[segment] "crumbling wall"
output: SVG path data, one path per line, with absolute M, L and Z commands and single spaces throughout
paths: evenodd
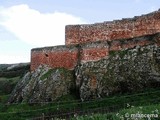
M 117 39 L 121 39 L 132 38 L 141 36 L 154 34 L 158 32 L 160 32 L 160 11 L 157 11 L 149 14 L 136 17 L 135 17 L 131 19 L 126 19 L 118 20 L 110 22 L 106 22 L 94 24 L 78 25 L 70 25 L 66 26 L 66 30 L 65 31 L 66 35 L 65 38 L 66 45 L 77 44 L 85 43 L 87 42 L 106 41 L 111 41 Z

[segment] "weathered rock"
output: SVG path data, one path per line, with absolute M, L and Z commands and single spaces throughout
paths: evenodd
M 76 74 L 77 78 L 76 82 L 79 87 L 80 91 L 80 96 L 82 100 L 86 100 L 95 98 L 107 96 L 116 93 L 129 92 L 133 92 L 135 91 L 144 89 L 145 87 L 149 88 L 150 87 L 154 87 L 160 83 L 160 48 L 156 44 L 152 44 L 152 45 L 143 46 L 143 47 L 136 46 L 135 48 L 129 49 L 125 49 L 118 51 L 110 51 L 109 54 L 108 58 L 105 58 L 98 61 L 92 61 L 85 63 L 82 62 L 76 69 Z
M 45 65 L 41 65 L 34 71 L 30 73 L 29 71 L 17 85 L 12 94 L 9 100 L 9 103 L 16 102 L 46 102 L 55 100 L 60 97 L 64 95 L 70 94 L 70 91 L 71 87 L 74 88 L 73 74 L 72 71 L 67 70 L 62 68 L 52 69 Z

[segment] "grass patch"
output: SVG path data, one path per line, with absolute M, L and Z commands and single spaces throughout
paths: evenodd
M 158 120 L 160 113 L 159 113 L 160 108 L 160 104 L 154 104 L 156 105 L 140 106 L 136 107 L 132 106 L 129 106 L 130 108 L 122 110 L 118 111 L 120 112 L 114 113 L 103 114 L 97 113 L 99 114 L 94 114 L 88 115 L 86 112 L 86 115 L 80 116 L 76 116 L 71 119 L 72 120 L 128 120 L 126 119 L 131 120 L 148 120 L 150 115 L 150 119 L 153 120 Z M 142 117 L 142 115 L 148 115 L 148 117 L 144 116 Z M 142 118 L 140 118 L 141 115 Z
M 122 50 L 118 51 L 109 51 L 109 55 L 114 56 L 119 55 L 122 59 L 127 53 L 128 55 L 128 51 L 130 50 Z
M 77 97 L 73 94 L 74 95 L 70 94 L 67 94 L 69 95 L 64 95 L 56 100 L 57 101 L 62 101 L 67 102 L 77 100 Z
M 64 77 L 68 77 L 73 76 L 73 71 L 65 69 L 66 68 L 55 68 L 53 69 L 49 69 L 48 72 L 47 72 L 43 75 L 42 75 L 40 79 L 43 80 L 50 76 L 53 72 L 60 71 L 58 72 L 64 76 Z
M 3 95 L 10 94 L 20 79 L 19 75 L 18 77 L 8 78 L 3 77 L 3 79 L 1 76 L 0 81 L 0 95 Z
M 152 90 L 153 91 L 148 92 L 131 95 L 112 96 L 112 97 L 89 101 L 82 102 L 78 100 L 73 100 L 75 99 L 71 97 L 73 96 L 63 96 L 62 98 L 57 101 L 49 103 L 42 103 L 26 104 L 28 103 L 18 104 L 5 105 L 1 106 L 0 120 L 1 119 L 5 120 L 9 120 L 5 118 L 20 119 L 24 119 L 42 116 L 42 113 L 47 116 L 58 113 L 60 115 L 65 113 L 69 113 L 75 111 L 84 111 L 84 115 L 86 113 L 87 116 L 81 116 L 78 118 L 83 120 L 83 117 L 88 117 L 86 118 L 87 120 L 89 115 L 89 119 L 93 118 L 93 120 L 96 119 L 106 118 L 106 115 L 109 120 L 110 120 L 111 116 L 116 118 L 116 112 L 119 111 L 118 113 L 122 115 L 130 110 L 131 112 L 129 113 L 132 113 L 132 111 L 137 111 L 138 107 L 136 106 L 144 106 L 144 111 L 145 109 L 150 110 L 155 110 L 155 109 L 158 104 L 160 100 L 159 93 L 160 95 L 160 90 L 156 91 Z M 101 115 L 101 114 L 93 114 L 92 116 L 90 111 L 88 114 L 88 111 L 93 110 L 98 108 L 102 108 L 98 111 L 101 113 L 101 110 L 106 110 L 108 114 Z M 150 105 L 154 106 L 151 109 L 146 107 Z M 130 106 L 134 106 L 134 108 L 132 107 L 129 108 L 128 105 Z

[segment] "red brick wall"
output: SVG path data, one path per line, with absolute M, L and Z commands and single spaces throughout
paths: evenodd
M 44 48 L 32 49 L 31 54 L 31 71 L 36 69 L 39 65 L 43 64 L 47 64 L 48 65 L 52 68 L 61 67 L 68 69 L 73 69 L 77 63 L 77 55 L 78 51 L 75 47 L 73 48 L 69 47 L 71 48 L 63 47 L 52 47 L 48 48 Z
M 120 39 L 131 38 L 146 35 L 154 34 L 155 33 L 160 32 L 160 11 L 157 11 L 152 13 L 138 17 L 135 17 L 131 19 L 125 19 L 109 22 L 100 23 L 96 24 L 84 25 L 72 25 L 66 26 L 66 31 L 65 29 L 66 35 L 66 45 L 76 44 L 89 42 L 102 41 L 109 41 L 117 39 Z
M 75 40 L 79 40 L 79 36 L 80 38 L 79 33 L 80 25 L 74 25 L 74 27 L 71 25 L 67 25 L 65 29 L 65 38 L 67 38 L 67 40 L 65 40 L 65 44 L 68 45 L 70 45 L 70 43 L 77 44 L 77 41 Z M 70 40 L 70 38 L 71 38 L 71 39 Z
M 109 52 L 109 47 L 107 42 L 95 42 L 93 43 L 88 43 L 81 45 L 81 52 L 80 56 L 81 62 L 96 61 L 108 56 Z
M 146 39 L 140 40 L 138 40 L 134 39 L 136 40 L 130 39 L 132 40 L 126 40 L 126 42 L 124 43 L 120 41 L 116 40 L 112 42 L 111 43 L 109 50 L 110 51 L 116 51 L 128 48 L 134 48 L 136 46 L 143 46 L 151 44 L 155 43 L 154 42 L 154 41 Z
M 104 48 L 96 48 L 98 49 L 94 48 L 89 48 L 91 49 L 86 49 L 82 51 L 82 57 L 81 61 L 84 62 L 82 61 L 86 62 L 91 61 L 96 61 L 101 59 L 107 56 L 108 56 L 109 52 L 107 48 L 106 49 Z

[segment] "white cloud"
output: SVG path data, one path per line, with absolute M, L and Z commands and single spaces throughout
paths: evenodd
M 0 40 L 0 64 L 3 63 L 14 63 L 25 62 L 29 62 L 30 60 L 30 49 L 34 46 L 29 45 L 22 41 L 18 40 L 11 40 L 3 41 L 5 40 Z
M 1 64 L 5 64 L 18 63 L 29 62 L 30 61 L 30 57 L 29 59 L 28 55 L 24 55 L 14 54 L 16 55 L 12 54 L 12 55 L 1 54 L 0 58 L 0 62 Z
M 41 13 L 38 11 L 30 8 L 28 7 L 30 6 L 22 4 L 24 5 L 18 5 L 7 8 L 1 8 L 0 11 L 0 24 L 5 27 L 8 31 L 12 32 L 18 38 L 30 44 L 37 46 L 50 46 L 64 44 L 65 42 L 65 30 L 64 32 L 65 25 L 70 24 L 80 24 L 85 23 L 81 18 L 65 13 L 58 12 L 48 13 Z

